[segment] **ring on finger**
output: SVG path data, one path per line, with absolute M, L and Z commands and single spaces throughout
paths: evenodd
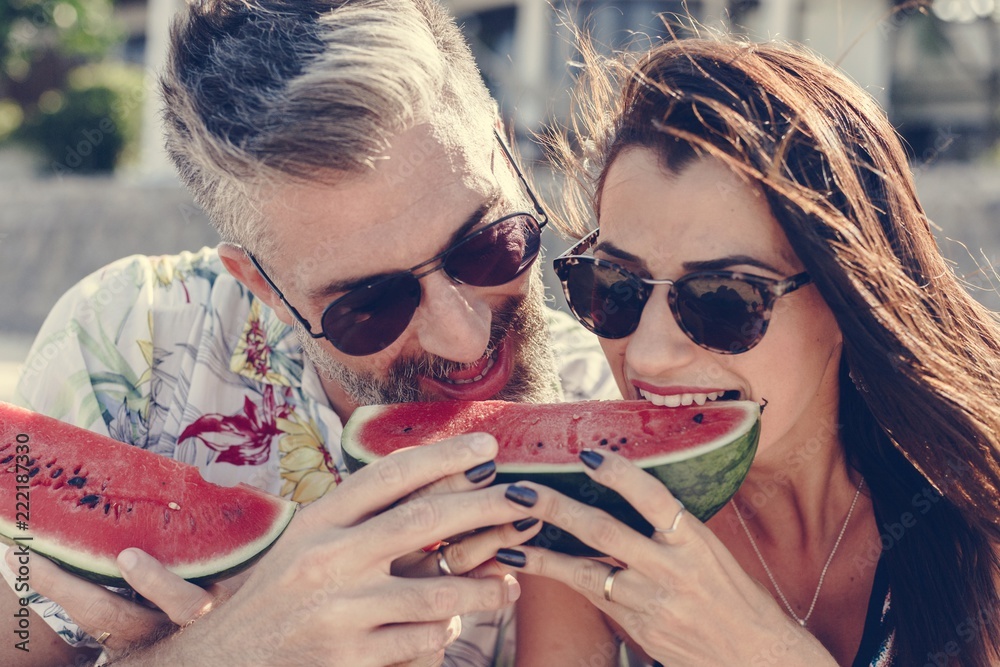
M 98 644 L 103 646 L 104 644 L 111 635 L 111 632 L 104 631 L 95 639 Z
M 681 518 L 686 511 L 686 509 L 681 501 L 677 500 L 679 507 L 679 509 L 672 522 L 670 528 L 666 529 L 654 529 L 655 532 L 665 534 L 671 534 L 677 531 Z
M 612 601 L 612 592 L 615 580 L 615 578 L 623 568 L 616 566 L 612 566 L 604 582 L 603 593 L 605 600 Z
M 442 576 L 452 576 L 455 574 L 448 562 L 445 556 L 444 551 L 445 546 L 443 545 L 436 551 L 436 559 L 439 572 Z

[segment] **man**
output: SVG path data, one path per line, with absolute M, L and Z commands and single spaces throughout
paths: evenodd
M 36 597 L 33 606 L 71 644 L 105 648 L 118 664 L 434 664 L 448 645 L 448 664 L 486 665 L 495 661 L 518 584 L 491 559 L 498 549 L 521 542 L 538 531 L 500 488 L 488 488 L 497 444 L 489 437 L 462 438 L 394 456 L 346 479 L 338 444 L 342 423 L 358 404 L 441 399 L 546 401 L 610 395 L 614 390 L 596 346 L 545 307 L 536 256 L 545 213 L 495 132 L 495 109 L 454 22 L 430 0 L 352 0 L 348 2 L 223 1 L 194 4 L 175 27 L 164 87 L 168 149 L 182 178 L 223 236 L 220 248 L 172 257 L 123 259 L 81 283 L 58 303 L 33 348 L 19 390 L 26 406 L 200 466 L 208 480 L 226 484 L 244 481 L 308 504 L 273 548 L 244 580 L 206 592 L 175 579 L 139 551 L 125 551 L 119 564 L 135 591 L 160 605 L 166 615 L 60 573 L 38 557 L 31 561 L 32 583 L 70 612 Z M 72 657 L 33 616 L 32 655 L 1 648 L 17 664 L 52 664 Z M 420 546 L 493 525 L 429 555 Z M 11 619 L 17 600 L 7 594 L 1 614 Z

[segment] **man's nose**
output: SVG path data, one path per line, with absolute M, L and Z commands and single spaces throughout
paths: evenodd
M 413 320 L 417 339 L 424 352 L 458 363 L 472 363 L 482 356 L 489 342 L 492 311 L 480 288 L 456 284 L 441 271 L 436 271 L 422 278 L 422 300 Z

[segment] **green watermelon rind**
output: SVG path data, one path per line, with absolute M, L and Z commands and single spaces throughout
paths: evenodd
M 0 518 L 0 543 L 25 545 L 34 553 L 44 556 L 66 570 L 89 581 L 107 586 L 129 587 L 113 558 L 82 551 L 79 547 L 61 544 L 36 531 L 23 532 L 15 529 L 15 525 Z M 274 497 L 275 504 L 282 507 L 266 534 L 217 559 L 166 566 L 168 570 L 185 580 L 203 586 L 235 575 L 251 566 L 271 548 L 291 521 L 298 507 L 297 503 Z
M 760 432 L 760 409 L 754 402 L 726 402 L 727 407 L 738 408 L 742 403 L 746 410 L 746 420 L 729 433 L 741 433 L 736 438 L 729 434 L 692 448 L 633 460 L 634 464 L 660 480 L 692 515 L 705 522 L 721 509 L 739 489 L 749 470 L 755 456 Z M 544 485 L 577 500 L 605 511 L 646 536 L 650 536 L 655 528 L 615 491 L 597 483 L 586 474 L 582 462 L 569 462 L 556 464 L 498 464 L 495 485 L 526 481 Z M 369 406 L 358 409 L 345 427 L 342 438 L 342 450 L 348 470 L 354 472 L 377 458 L 364 450 L 356 433 L 369 421 L 389 410 L 394 406 Z M 546 525 L 530 543 L 573 555 L 590 556 L 603 555 L 557 527 Z

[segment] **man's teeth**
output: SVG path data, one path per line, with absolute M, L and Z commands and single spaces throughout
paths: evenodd
M 706 394 L 700 393 L 690 393 L 671 395 L 662 395 L 656 394 L 640 389 L 640 394 L 655 405 L 671 407 L 688 406 L 693 404 L 702 405 L 709 401 L 714 401 L 723 396 L 725 392 L 715 392 Z
M 480 374 L 470 379 L 454 380 L 447 378 L 441 378 L 441 381 L 447 384 L 459 385 L 470 384 L 482 380 L 484 376 L 488 373 L 495 363 L 495 355 L 491 355 L 488 359 L 487 364 Z

